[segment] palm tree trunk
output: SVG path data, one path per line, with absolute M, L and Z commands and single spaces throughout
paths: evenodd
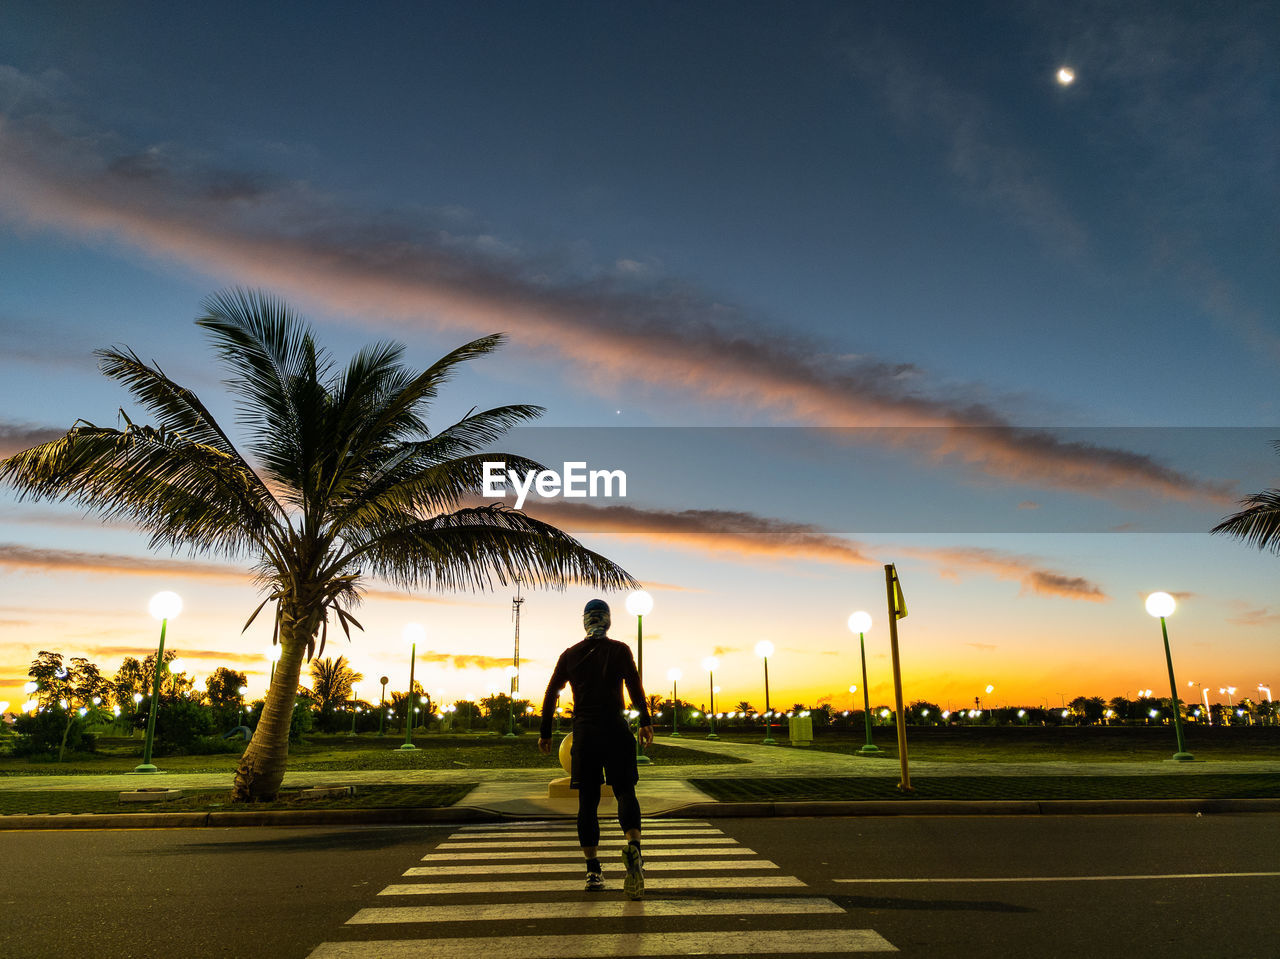
M 243 755 L 236 773 L 232 794 L 232 803 L 270 801 L 276 798 L 286 770 L 291 723 L 303 655 L 306 644 L 308 624 L 318 623 L 315 616 L 293 616 L 283 609 L 279 638 L 282 652 L 266 695 L 262 714 L 250 742 Z M 309 634 L 314 635 L 315 628 L 312 624 Z

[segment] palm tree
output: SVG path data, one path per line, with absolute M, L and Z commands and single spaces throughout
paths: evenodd
M 311 662 L 310 670 L 313 681 L 312 692 L 322 709 L 330 709 L 336 704 L 345 702 L 351 697 L 354 684 L 362 680 L 363 676 L 353 670 L 343 656 L 339 656 L 335 659 L 316 659 Z
M 1211 530 L 1211 534 L 1226 533 L 1261 549 L 1269 549 L 1280 554 L 1280 489 L 1268 489 L 1245 498 L 1241 503 L 1244 509 L 1228 517 Z M 1273 443 L 1273 448 L 1280 454 L 1280 441 Z
M 512 405 L 471 413 L 433 435 L 424 417 L 431 402 L 460 364 L 494 351 L 503 339 L 498 333 L 463 345 L 419 373 L 403 365 L 404 346 L 384 342 L 365 347 L 340 370 L 316 343 L 309 328 L 286 304 L 266 294 L 234 289 L 208 298 L 196 323 L 209 333 L 236 396 L 246 453 L 242 453 L 196 395 L 126 348 L 97 350 L 101 372 L 122 383 L 156 420 L 155 426 L 126 422 L 123 430 L 78 421 L 63 437 L 0 461 L 0 480 L 14 485 L 21 498 L 76 501 L 104 517 L 127 519 L 151 534 L 151 545 L 251 561 L 265 598 L 248 622 L 270 603 L 276 608 L 273 640 L 283 647 L 256 731 L 239 764 L 232 797 L 238 802 L 275 798 L 286 769 L 290 720 L 302 661 L 323 652 L 329 620 L 334 618 L 348 636 L 365 576 L 377 576 L 404 589 L 477 590 L 519 581 L 558 589 L 573 581 L 608 590 L 637 585 L 627 572 L 558 529 L 501 505 L 463 506 L 482 489 L 483 460 L 504 459 L 512 470 L 538 469 L 540 465 L 521 457 L 481 451 L 515 425 L 541 415 L 538 406 Z

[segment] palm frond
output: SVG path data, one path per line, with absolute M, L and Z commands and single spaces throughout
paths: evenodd
M 584 546 L 568 534 L 551 525 L 499 505 L 462 509 L 428 519 L 381 535 L 347 560 L 369 567 L 369 572 L 406 588 L 490 590 L 496 584 L 509 585 L 517 579 L 528 585 L 560 589 L 575 583 L 603 589 L 637 588 L 638 584 L 623 568 Z
M 1212 534 L 1225 533 L 1260 549 L 1269 549 L 1280 554 L 1280 490 L 1272 489 L 1251 495 L 1241 502 L 1244 509 L 1228 517 L 1210 530 Z

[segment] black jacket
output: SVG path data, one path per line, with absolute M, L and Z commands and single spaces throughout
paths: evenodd
M 560 656 L 546 691 L 542 708 L 540 734 L 543 739 L 550 739 L 555 705 L 558 695 L 567 682 L 572 688 L 574 724 L 584 722 L 601 723 L 619 719 L 623 712 L 622 686 L 626 686 L 633 708 L 638 711 L 641 726 L 652 725 L 644 693 L 631 651 L 626 644 L 606 637 L 589 637 L 565 650 Z

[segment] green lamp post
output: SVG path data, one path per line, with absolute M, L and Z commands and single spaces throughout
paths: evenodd
M 871 629 L 872 621 L 871 616 L 864 611 L 858 611 L 850 615 L 848 622 L 848 628 L 859 635 L 862 679 L 862 687 L 864 695 L 864 709 L 865 743 L 859 750 L 859 754 L 870 755 L 880 754 L 881 750 L 873 744 L 865 652 L 865 645 L 864 634 Z
M 176 617 L 182 610 L 182 600 L 175 592 L 163 591 L 153 596 L 149 604 L 149 611 L 153 618 L 160 620 L 161 624 L 160 634 L 153 680 L 153 687 L 144 745 L 143 762 L 133 770 L 139 773 L 158 773 L 158 768 L 151 763 L 158 698 L 164 662 L 163 657 L 167 623 L 167 619 Z
M 715 731 L 715 695 L 717 688 L 714 683 L 714 672 L 718 665 L 718 658 L 711 656 L 704 659 L 702 663 L 703 668 L 708 672 L 710 693 L 710 709 L 707 714 L 710 727 L 710 732 L 706 738 L 712 740 L 720 739 Z
M 1173 718 L 1177 744 L 1177 751 L 1172 758 L 1177 761 L 1190 761 L 1194 759 L 1193 755 L 1186 751 L 1181 723 L 1178 696 L 1167 631 L 1166 617 L 1172 614 L 1176 606 L 1174 598 L 1166 592 L 1158 591 L 1149 595 L 1145 602 L 1145 608 L 1150 615 L 1160 620 L 1171 692 Z
M 416 656 L 416 644 L 420 641 L 424 641 L 426 633 L 424 628 L 418 623 L 409 623 L 403 628 L 402 635 L 405 642 L 410 645 L 411 655 L 409 681 L 409 688 L 406 697 L 406 723 L 405 741 L 399 748 L 403 750 L 412 750 L 417 748 L 412 741 L 412 733 L 414 718 L 414 671 Z
M 682 676 L 682 671 L 678 668 L 674 667 L 668 670 L 668 677 L 673 685 L 673 695 L 672 699 L 673 711 L 673 727 L 672 738 L 680 737 L 678 730 L 678 681 Z
M 378 735 L 383 736 L 385 713 L 385 696 L 386 686 L 389 681 L 389 677 L 383 675 L 380 679 L 381 688 L 379 708 L 379 724 Z
M 765 702 L 766 734 L 763 744 L 768 745 L 776 744 L 776 740 L 772 738 L 771 727 L 772 714 L 769 697 L 768 662 L 768 657 L 774 653 L 774 644 L 766 639 L 756 643 L 755 650 L 756 654 L 763 660 L 764 668 Z
M 511 693 L 509 693 L 508 710 L 509 717 L 508 730 L 503 738 L 515 738 L 514 727 L 514 692 L 519 669 L 514 665 L 508 665 L 505 670 L 510 682 Z
M 643 680 L 643 616 L 649 614 L 653 607 L 653 599 L 647 591 L 637 590 L 629 594 L 625 604 L 628 612 L 637 617 L 637 670 L 642 690 L 644 685 Z M 636 739 L 637 756 L 636 761 L 638 765 L 644 765 L 651 764 L 651 759 L 643 753 L 640 744 L 639 735 Z

